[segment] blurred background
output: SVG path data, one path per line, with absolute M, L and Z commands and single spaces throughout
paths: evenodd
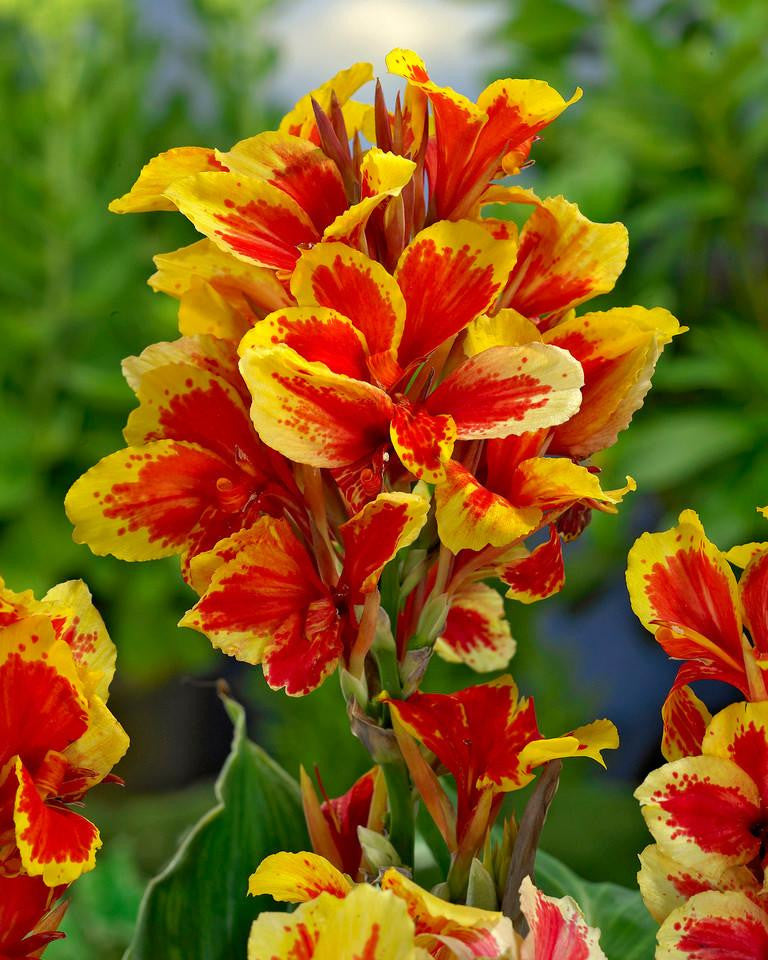
M 211 783 L 228 749 L 229 730 L 213 686 L 223 676 L 248 704 L 252 735 L 292 773 L 317 761 L 330 792 L 342 792 L 366 761 L 347 729 L 337 684 L 332 680 L 313 696 L 294 702 L 266 690 L 260 675 L 213 653 L 205 638 L 174 626 L 191 601 L 174 562 L 127 565 L 74 545 L 61 502 L 69 485 L 85 468 L 121 445 L 120 432 L 134 399 L 120 376 L 120 358 L 176 334 L 175 302 L 150 292 L 151 255 L 193 241 L 193 228 L 179 215 L 111 217 L 105 205 L 128 188 L 146 159 L 174 145 L 221 145 L 272 127 L 299 96 L 354 60 L 371 59 L 382 73 L 384 54 L 395 45 L 414 47 L 425 57 L 434 78 L 474 96 L 496 76 L 539 77 L 567 95 L 580 84 L 586 95 L 547 131 L 524 182 L 543 194 L 563 193 L 595 221 L 624 220 L 630 231 L 630 261 L 615 291 L 595 306 L 636 303 L 669 307 L 691 330 L 665 353 L 645 407 L 602 464 L 611 483 L 631 472 L 640 489 L 617 517 L 598 517 L 567 555 L 568 582 L 562 595 L 533 609 L 509 609 L 520 650 L 512 667 L 522 688 L 536 697 L 544 731 L 551 735 L 600 714 L 619 724 L 623 744 L 605 772 L 571 763 L 544 835 L 543 846 L 586 877 L 631 883 L 646 834 L 630 792 L 658 760 L 659 708 L 673 671 L 631 616 L 623 582 L 626 551 L 640 531 L 668 527 L 683 506 L 698 508 L 709 534 L 722 546 L 765 537 L 754 505 L 768 503 L 768 191 L 768 7 L 763 0 L 503 0 L 461 3 L 455 0 L 67 0 L 0 0 L 0 149 L 5 170 L 0 186 L 5 228 L 0 235 L 2 405 L 0 409 L 0 570 L 11 588 L 43 591 L 62 579 L 85 577 L 118 645 L 119 665 L 112 708 L 132 736 L 132 751 L 119 769 L 128 786 L 100 788 L 88 806 L 107 840 L 98 870 L 75 885 L 67 941 L 51 946 L 50 960 L 118 958 L 129 937 L 143 885 L 171 854 L 180 833 L 212 802 Z M 429 685 L 444 689 L 472 682 L 460 669 L 436 664 Z

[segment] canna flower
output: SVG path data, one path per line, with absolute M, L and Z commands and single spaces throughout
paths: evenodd
M 723 709 L 708 723 L 698 755 L 681 757 L 652 772 L 635 793 L 657 846 L 644 854 L 640 879 L 641 890 L 652 913 L 661 920 L 689 896 L 704 890 L 760 892 L 767 877 L 764 839 L 768 830 L 768 782 L 766 778 L 766 758 L 768 754 L 768 701 L 756 703 L 737 703 Z
M 73 538 L 100 555 L 108 553 L 124 560 L 149 560 L 180 553 L 186 576 L 191 559 L 264 515 L 281 516 L 286 512 L 306 528 L 305 510 L 289 464 L 260 441 L 248 416 L 247 392 L 237 370 L 233 344 L 205 335 L 184 337 L 172 343 L 157 343 L 124 363 L 124 373 L 140 404 L 131 414 L 124 432 L 128 447 L 104 458 L 77 480 L 65 498 L 66 512 L 75 526 Z
M 498 80 L 485 89 L 476 104 L 449 88 L 436 85 L 430 78 L 423 60 L 411 50 L 395 49 L 386 58 L 389 71 L 404 78 L 430 102 L 434 118 L 434 133 L 427 148 L 427 169 L 430 185 L 430 193 L 436 219 L 461 219 L 473 210 L 490 181 L 518 171 L 527 158 L 532 143 L 538 133 L 581 96 L 582 91 L 577 89 L 570 101 L 565 101 L 545 82 L 534 80 Z
M 115 649 L 82 581 L 75 581 L 55 586 L 42 601 L 36 601 L 30 592 L 15 594 L 4 588 L 0 596 L 0 702 L 5 706 L 0 715 L 0 875 L 13 876 L 22 871 L 52 887 L 67 884 L 94 866 L 96 850 L 101 846 L 98 829 L 70 807 L 80 804 L 90 787 L 113 778 L 110 771 L 127 750 L 128 738 L 105 704 L 114 667 Z
M 580 365 L 559 349 L 539 344 L 522 347 L 497 347 L 472 356 L 437 383 L 454 337 L 493 303 L 507 275 L 515 244 L 497 240 L 479 223 L 438 223 L 418 234 L 402 253 L 393 276 L 362 254 L 337 244 L 322 244 L 303 255 L 292 278 L 292 290 L 301 307 L 274 313 L 253 327 L 241 343 L 241 370 L 253 397 L 251 417 L 263 441 L 298 462 L 344 471 L 341 484 L 354 490 L 364 474 L 373 493 L 380 487 L 381 466 L 394 450 L 403 466 L 416 477 L 440 481 L 456 440 L 477 440 L 520 433 L 566 421 L 578 408 L 582 378 Z M 356 506 L 365 497 L 353 494 Z M 426 357 L 431 357 L 419 373 L 419 366 Z
M 321 857 L 308 853 L 279 853 L 265 859 L 250 878 L 249 893 L 271 895 L 278 901 L 302 904 L 291 916 L 303 915 L 309 905 L 321 903 L 323 913 L 329 917 L 336 911 L 347 912 L 350 899 L 361 900 L 360 890 L 370 891 L 364 895 L 372 905 L 377 895 L 382 901 L 392 899 L 403 905 L 412 927 L 411 941 L 423 956 L 443 960 L 482 957 L 497 960 L 605 960 L 598 944 L 599 932 L 587 926 L 577 906 L 570 898 L 555 899 L 542 895 L 527 877 L 521 887 L 521 907 L 531 930 L 525 941 L 515 934 L 510 921 L 500 913 L 447 902 L 421 888 L 403 873 L 392 868 L 385 871 L 378 887 L 362 884 L 356 885 Z M 294 940 L 288 940 L 282 952 L 269 954 L 261 938 L 268 927 L 262 918 L 284 918 L 284 914 L 262 914 L 252 928 L 251 943 L 258 944 L 259 953 L 249 953 L 249 960 L 265 957 L 289 958 Z M 345 943 L 338 943 L 336 953 L 328 953 L 328 957 L 351 958 L 358 955 L 344 952 Z M 409 954 L 381 954 L 392 960 Z M 360 917 L 358 923 L 366 930 L 365 918 Z
M 662 533 L 642 535 L 629 552 L 627 582 L 633 611 L 671 658 L 682 661 L 673 689 L 700 679 L 718 679 L 736 687 L 748 698 L 758 700 L 767 699 L 764 671 L 768 660 L 768 621 L 765 614 L 768 591 L 768 544 L 752 544 L 724 553 L 708 540 L 696 512 L 687 509 L 680 514 L 678 526 Z M 747 564 L 738 582 L 729 564 L 729 557 L 737 566 L 739 562 Z M 666 740 L 675 740 L 679 734 L 667 724 Z M 674 711 L 665 707 L 665 720 L 674 720 Z M 748 629 L 751 640 L 744 634 Z
M 546 442 L 546 429 L 537 432 L 487 441 L 474 474 L 458 462 L 452 461 L 445 467 L 445 479 L 436 485 L 436 516 L 441 541 L 454 553 L 464 550 L 480 551 L 487 546 L 506 548 L 522 541 L 536 531 L 553 522 L 577 503 L 613 513 L 626 493 L 635 489 L 634 481 L 628 477 L 625 488 L 604 491 L 595 472 L 564 457 L 538 456 Z
M 761 958 L 768 955 L 768 915 L 764 898 L 753 898 L 741 893 L 704 892 L 694 896 L 685 904 L 675 910 L 663 924 L 657 935 L 656 960 L 727 960 Z
M 289 695 L 304 695 L 317 687 L 342 661 L 349 665 L 359 624 L 355 609 L 374 591 L 383 568 L 401 548 L 413 542 L 426 520 L 429 503 L 417 494 L 387 493 L 378 496 L 338 529 L 345 559 L 335 584 L 323 583 L 314 557 L 286 520 L 263 517 L 251 527 L 219 542 L 214 549 L 193 559 L 191 569 L 192 584 L 202 597 L 180 622 L 205 634 L 217 648 L 243 661 L 262 664 L 267 682 L 272 688 L 284 688 Z
M 40 878 L 21 875 L 10 877 L 0 875 L 0 959 L 5 960 L 36 960 L 41 957 L 49 944 L 55 940 L 63 938 L 64 934 L 56 930 L 66 909 L 66 903 L 55 905 L 64 888 L 50 888 Z
M 435 756 L 438 762 L 450 772 L 456 784 L 457 802 L 454 839 L 451 829 L 446 838 L 453 850 L 469 843 L 476 849 L 482 845 L 488 829 L 494 820 L 504 794 L 524 787 L 534 779 L 534 769 L 552 759 L 573 756 L 587 756 L 603 764 L 601 751 L 619 746 L 615 726 L 607 720 L 599 720 L 555 739 L 545 739 L 539 730 L 532 699 L 519 699 L 517 687 L 509 675 L 450 694 L 414 694 L 406 700 L 385 699 L 390 708 L 396 732 L 404 747 L 403 753 L 417 783 L 423 772 L 406 739 L 412 737 Z

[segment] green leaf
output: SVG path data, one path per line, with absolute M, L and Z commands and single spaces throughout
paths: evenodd
M 246 736 L 245 713 L 241 705 L 225 698 L 224 703 L 235 727 L 232 748 L 215 788 L 218 804 L 201 819 L 185 839 L 168 867 L 150 883 L 143 900 L 135 934 L 124 960 L 156 960 L 160 944 L 164 960 L 227 960 L 245 956 L 250 925 L 262 909 L 275 909 L 272 899 L 247 897 L 248 878 L 265 856 L 279 851 L 307 849 L 307 839 L 297 784 Z
M 608 960 L 653 960 L 657 926 L 646 910 L 639 892 L 610 883 L 593 883 L 584 881 L 563 864 L 549 855 L 540 851 L 537 856 L 536 867 L 536 883 L 544 893 L 554 897 L 570 896 L 577 902 L 589 924 L 601 929 L 600 944 Z

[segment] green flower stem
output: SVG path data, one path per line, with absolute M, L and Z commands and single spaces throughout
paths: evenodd
M 413 867 L 414 860 L 415 828 L 414 812 L 411 783 L 406 765 L 401 761 L 393 761 L 380 764 L 387 786 L 389 805 L 389 841 L 397 852 L 403 865 Z

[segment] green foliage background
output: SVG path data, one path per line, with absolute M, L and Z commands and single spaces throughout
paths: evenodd
M 229 737 L 212 690 L 179 680 L 228 674 L 250 701 L 255 737 L 293 774 L 300 763 L 319 763 L 331 791 L 344 789 L 366 760 L 348 733 L 334 682 L 299 702 L 267 694 L 257 670 L 244 673 L 215 658 L 204 639 L 174 626 L 189 600 L 173 562 L 127 566 L 73 545 L 61 502 L 71 480 L 116 446 L 133 397 L 118 373 L 121 358 L 175 333 L 175 306 L 146 288 L 152 254 L 190 241 L 186 223 L 174 216 L 109 217 L 105 204 L 124 191 L 145 159 L 175 144 L 224 144 L 271 126 L 279 110 L 265 102 L 264 86 L 276 54 L 263 41 L 264 4 L 232 0 L 194 0 L 195 40 L 185 43 L 140 21 L 130 0 L 0 0 L 0 149 L 6 165 L 0 188 L 5 230 L 0 235 L 2 318 L 0 441 L 0 568 L 10 587 L 43 590 L 59 580 L 81 575 L 89 582 L 118 645 L 120 670 L 113 706 L 133 737 L 134 750 L 123 768 L 129 791 L 100 791 L 90 811 L 103 826 L 107 843 L 97 871 L 77 884 L 65 942 L 49 949 L 52 960 L 118 957 L 128 941 L 144 881 L 168 859 L 178 835 L 210 805 L 211 787 L 188 782 L 225 756 Z M 696 506 L 713 537 L 725 545 L 764 536 L 753 508 L 768 501 L 768 280 L 764 253 L 768 239 L 768 62 L 760 49 L 768 33 L 768 8 L 762 0 L 614 0 L 509 0 L 500 6 L 498 28 L 482 50 L 457 50 L 457 57 L 482 57 L 490 76 L 534 76 L 548 80 L 564 93 L 581 84 L 586 95 L 549 130 L 525 179 L 543 194 L 564 193 L 594 219 L 626 221 L 632 242 L 628 270 L 604 305 L 635 302 L 668 306 L 691 330 L 663 359 L 647 406 L 602 465 L 614 476 L 632 472 L 641 487 L 640 509 L 594 521 L 561 600 L 564 607 L 582 602 L 622 570 L 640 513 L 662 526 L 684 506 Z M 632 883 L 635 854 L 646 838 L 628 786 L 580 769 L 566 771 L 562 790 L 568 799 L 554 809 L 544 844 L 586 877 Z M 594 691 L 574 689 L 569 673 L 535 645 L 537 611 L 510 610 L 521 651 L 514 671 L 537 698 L 546 729 L 557 732 L 583 720 Z M 443 689 L 471 682 L 460 670 L 438 667 L 429 683 Z

